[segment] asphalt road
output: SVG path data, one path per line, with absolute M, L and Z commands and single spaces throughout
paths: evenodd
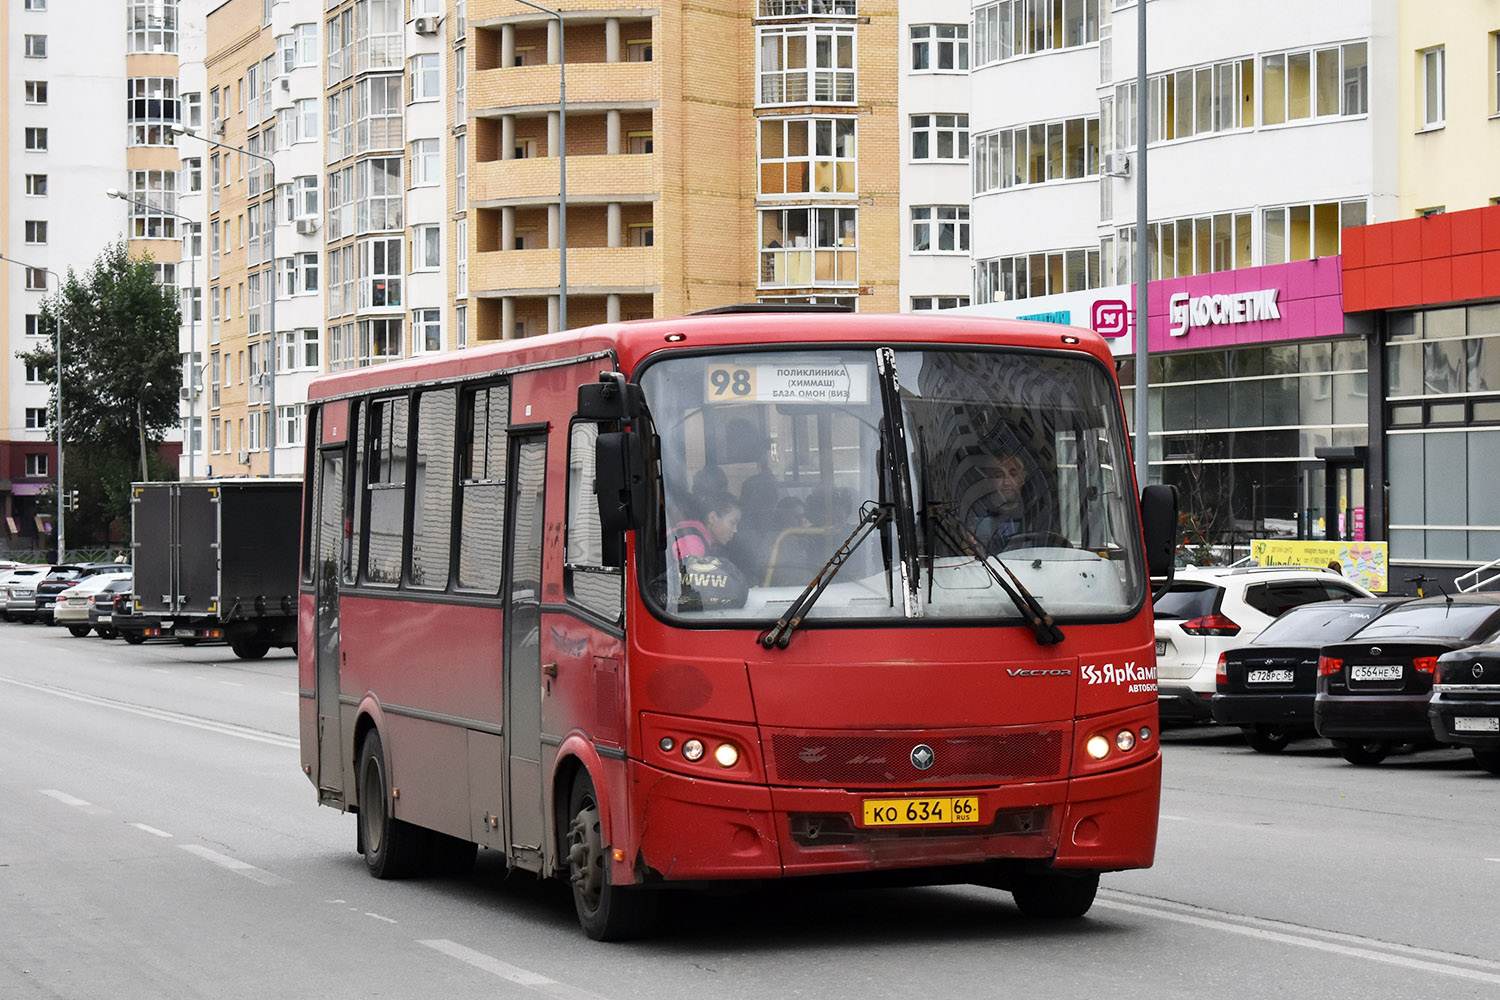
M 474 872 L 463 879 L 382 883 L 369 877 L 354 848 L 354 819 L 319 807 L 297 761 L 295 660 L 284 651 L 257 662 L 238 661 L 225 647 L 126 646 L 37 626 L 0 625 L 0 998 L 466 997 L 507 998 L 704 998 L 1191 997 L 1500 997 L 1500 941 L 1493 910 L 1500 893 L 1500 780 L 1474 769 L 1466 752 L 1439 750 L 1392 758 L 1378 768 L 1354 768 L 1314 740 L 1274 757 L 1252 754 L 1231 730 L 1168 730 L 1160 845 L 1154 869 L 1106 876 L 1096 906 L 1083 921 L 1053 924 L 1022 920 L 1006 894 L 976 887 L 829 893 L 791 885 L 746 894 L 674 898 L 660 939 L 623 945 L 589 943 L 578 930 L 565 886 L 515 876 L 483 851 Z

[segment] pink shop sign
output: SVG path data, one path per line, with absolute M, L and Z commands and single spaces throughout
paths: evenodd
M 1336 336 L 1344 332 L 1341 261 L 1337 256 L 1152 282 L 1149 289 L 1150 351 L 1154 352 L 1246 345 L 1266 342 Z

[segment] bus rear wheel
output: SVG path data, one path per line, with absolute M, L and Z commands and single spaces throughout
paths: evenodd
M 426 859 L 424 831 L 392 816 L 390 787 L 387 775 L 382 743 L 378 731 L 372 729 L 363 740 L 358 767 L 359 812 L 358 817 L 360 841 L 368 869 L 373 876 L 382 879 L 405 878 L 419 873 Z
M 1073 874 L 1054 871 L 1022 871 L 1011 880 L 1010 890 L 1016 905 L 1024 916 L 1053 919 L 1071 919 L 1083 917 L 1094 903 L 1100 876 L 1095 872 Z
M 647 936 L 654 932 L 659 911 L 659 897 L 632 887 L 614 885 L 610 879 L 608 850 L 603 840 L 601 816 L 594 787 L 586 773 L 580 773 L 574 781 L 570 797 L 566 855 L 576 911 L 582 928 L 591 940 L 618 941 Z

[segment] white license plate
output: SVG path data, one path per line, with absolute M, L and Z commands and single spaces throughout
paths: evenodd
M 1403 668 L 1399 665 L 1353 665 L 1350 669 L 1350 676 L 1352 681 L 1390 681 L 1401 680 L 1403 673 Z
M 1166 651 L 1166 639 L 1157 639 L 1155 642 L 1155 651 L 1157 656 L 1165 655 Z
M 1500 732 L 1500 718 L 1492 717 L 1477 717 L 1455 716 L 1454 721 L 1454 730 L 1460 732 Z
M 98 623 L 112 623 L 112 615 L 105 614 L 96 616 Z
M 1289 669 L 1275 669 L 1273 670 L 1252 670 L 1247 673 L 1247 683 L 1291 683 L 1294 679 L 1294 672 Z
M 173 634 L 175 637 L 190 638 L 194 637 L 195 635 L 194 631 L 189 628 L 179 628 L 174 630 Z

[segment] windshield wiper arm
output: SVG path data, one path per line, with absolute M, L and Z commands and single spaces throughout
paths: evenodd
M 929 504 L 927 509 L 933 516 L 933 522 L 949 545 L 978 561 L 994 581 L 1010 598 L 1030 626 L 1039 645 L 1045 646 L 1061 643 L 1065 637 L 1050 615 L 1001 558 L 982 552 L 957 522 L 954 513 L 944 505 Z M 991 563 L 991 557 L 1005 573 L 1004 577 Z
M 892 505 L 867 501 L 861 506 L 860 519 L 853 530 L 773 626 L 759 636 L 758 641 L 764 648 L 787 648 L 792 632 L 796 629 L 853 552 L 873 530 L 891 518 L 894 512 Z

